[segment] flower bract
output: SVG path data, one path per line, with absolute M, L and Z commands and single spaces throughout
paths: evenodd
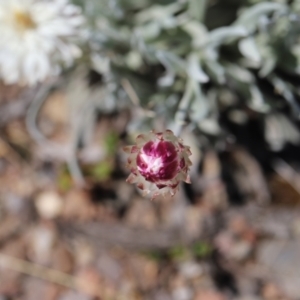
M 138 188 L 142 190 L 145 195 L 148 194 L 153 198 L 162 195 L 164 196 L 169 195 L 173 196 L 178 191 L 180 181 L 184 181 L 190 184 L 190 179 L 188 174 L 191 163 L 189 157 L 191 154 L 190 148 L 184 145 L 182 140 L 176 137 L 170 129 L 163 132 L 151 132 L 147 134 L 141 134 L 136 139 L 136 145 L 124 147 L 124 151 L 129 154 L 127 162 L 127 167 L 130 169 L 131 173 L 127 179 L 127 182 L 132 183 L 136 183 Z

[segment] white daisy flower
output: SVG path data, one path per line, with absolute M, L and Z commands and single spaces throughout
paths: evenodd
M 47 78 L 52 75 L 57 75 L 61 69 L 61 64 L 69 66 L 73 63 L 74 59 L 80 57 L 82 51 L 72 42 L 79 37 L 81 32 L 81 26 L 84 20 L 79 7 L 68 3 L 68 0 L 0 0 L 0 77 L 8 84 L 13 84 L 17 83 L 25 85 L 32 85 Z

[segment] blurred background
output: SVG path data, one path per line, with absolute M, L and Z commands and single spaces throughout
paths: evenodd
M 7 300 L 222 300 L 300 300 L 300 87 L 300 2 L 296 0 L 75 0 L 71 3 L 64 0 L 15 0 L 10 2 L 0 1 L 0 91 L 0 300 Z M 179 129 L 184 143 L 192 149 L 191 185 L 182 184 L 179 192 L 172 198 L 159 198 L 153 201 L 142 197 L 135 187 L 125 182 L 128 172 L 125 167 L 126 156 L 121 147 L 132 144 L 138 134 L 152 130 Z

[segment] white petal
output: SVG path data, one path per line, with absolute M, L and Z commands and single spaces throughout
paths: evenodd
M 63 61 L 67 65 L 71 65 L 75 59 L 81 55 L 81 50 L 74 43 L 75 37 L 77 41 L 84 38 L 79 27 L 83 24 L 84 19 L 80 13 L 81 9 L 65 0 L 0 0 L 0 75 L 5 82 L 16 82 L 33 84 L 60 70 L 59 62 Z M 16 9 L 32 18 L 35 27 L 20 23 L 15 17 L 15 11 Z
M 25 79 L 27 79 L 30 84 L 34 84 L 45 79 L 49 75 L 50 71 L 50 65 L 49 61 L 47 57 L 44 53 L 38 52 L 33 52 L 28 54 L 24 61 L 23 70 Z

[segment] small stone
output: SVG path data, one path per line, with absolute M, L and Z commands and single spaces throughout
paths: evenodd
M 246 259 L 250 255 L 254 245 L 253 246 L 252 237 L 251 239 L 245 238 L 248 236 L 246 236 L 242 238 L 241 237 L 237 238 L 232 232 L 228 230 L 224 230 L 217 235 L 215 239 L 215 244 L 216 246 L 222 254 L 228 258 L 233 259 L 237 261 L 240 261 Z
M 179 269 L 181 273 L 184 277 L 188 279 L 192 279 L 202 275 L 203 273 L 203 269 L 198 263 L 191 261 L 186 261 L 179 266 Z
M 30 231 L 28 239 L 30 248 L 30 250 L 28 254 L 30 259 L 37 263 L 46 265 L 50 263 L 52 250 L 57 238 L 56 234 L 53 228 L 49 226 L 40 225 L 35 227 L 32 231 Z
M 180 287 L 173 290 L 172 295 L 174 300 L 188 300 L 192 299 L 192 290 L 190 288 L 184 287 Z M 205 300 L 207 300 L 206 298 Z
M 38 195 L 37 199 L 36 197 L 35 205 L 38 212 L 41 217 L 47 219 L 52 219 L 57 217 L 61 214 L 63 206 L 63 201 L 59 194 L 53 191 L 47 191 Z
M 236 260 L 239 261 L 246 259 L 248 257 L 252 250 L 252 246 L 248 241 L 242 240 L 237 242 L 236 242 L 232 248 L 231 257 Z

